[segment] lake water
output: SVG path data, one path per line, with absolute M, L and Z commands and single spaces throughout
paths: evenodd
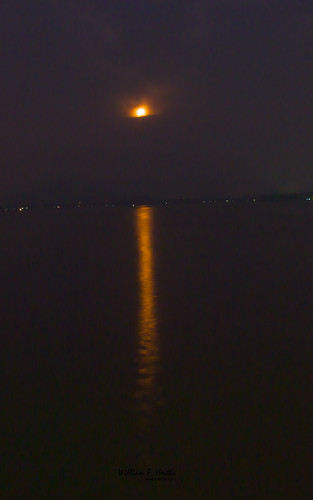
M 305 499 L 311 497 L 312 455 L 313 258 L 313 206 L 306 204 L 270 204 L 212 207 L 204 206 L 116 208 L 101 212 L 1 214 L 1 355 L 2 407 L 1 498 L 12 500 L 29 498 L 122 499 L 146 498 L 211 499 Z

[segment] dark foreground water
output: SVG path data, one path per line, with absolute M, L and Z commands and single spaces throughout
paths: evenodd
M 254 206 L 108 209 L 102 213 L 2 215 L 0 219 L 1 257 L 1 339 L 2 427 L 0 497 L 4 499 L 164 499 L 307 499 L 312 497 L 313 345 L 313 208 L 309 205 L 268 205 Z

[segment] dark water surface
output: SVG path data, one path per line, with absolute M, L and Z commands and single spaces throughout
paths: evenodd
M 313 211 L 311 205 L 264 205 L 256 206 L 108 209 L 102 213 L 2 215 L 0 219 L 1 249 L 1 359 L 2 404 L 1 499 L 39 498 L 128 499 L 142 498 L 215 499 L 305 499 L 311 497 L 313 400 L 312 395 L 313 314 Z M 172 470 L 165 478 L 173 480 L 147 480 L 158 472 Z M 129 470 L 129 475 L 119 474 L 118 469 Z

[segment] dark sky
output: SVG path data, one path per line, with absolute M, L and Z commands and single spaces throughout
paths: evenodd
M 286 192 L 313 189 L 313 0 L 111 0 L 2 0 L 0 8 L 0 47 L 1 131 L 0 203 L 19 198 L 125 196 L 190 196 L 206 194 L 237 195 L 278 191 Z M 160 113 L 141 119 L 123 116 L 123 104 L 147 99 Z

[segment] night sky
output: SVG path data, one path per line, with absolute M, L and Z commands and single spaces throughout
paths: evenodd
M 0 71 L 1 133 L 0 204 L 14 200 L 60 198 L 104 198 L 143 196 L 169 197 L 215 195 L 236 196 L 269 192 L 305 191 L 313 189 L 313 0 L 109 0 L 2 0 L 0 8 Z M 138 119 L 127 116 L 130 107 L 146 101 L 154 110 L 153 115 Z

